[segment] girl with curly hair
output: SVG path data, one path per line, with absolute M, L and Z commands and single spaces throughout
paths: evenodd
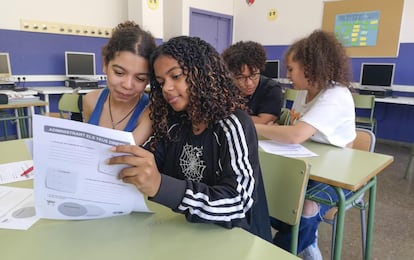
M 297 120 L 293 125 L 283 126 L 255 124 L 258 134 L 283 143 L 301 143 L 309 139 L 315 141 L 342 147 L 350 147 L 356 136 L 355 127 L 355 110 L 352 95 L 348 87 L 349 85 L 350 72 L 349 60 L 343 47 L 333 34 L 320 30 L 316 30 L 307 37 L 292 44 L 285 55 L 285 62 L 287 66 L 287 76 L 292 82 L 294 88 L 300 90 L 293 104 L 292 111 Z M 322 259 L 317 243 L 317 228 L 323 217 L 330 207 L 310 200 L 305 200 L 300 226 L 298 252 L 303 251 L 305 259 Z M 289 248 L 290 235 L 277 220 L 272 220 L 272 226 L 280 230 L 274 238 L 274 243 L 284 248 Z M 325 185 L 326 189 L 323 195 L 325 199 L 337 199 L 336 193 L 332 187 Z M 323 184 L 313 181 L 309 181 L 308 188 Z
M 137 143 L 141 143 L 145 141 L 143 132 L 144 126 L 139 132 L 136 128 L 142 112 L 149 102 L 149 96 L 143 91 L 149 82 L 149 59 L 152 52 L 156 48 L 155 40 L 151 34 L 143 30 L 139 25 L 132 21 L 126 21 L 119 24 L 113 29 L 111 37 L 106 45 L 102 48 L 103 66 L 103 70 L 107 77 L 107 88 L 90 92 L 83 97 L 83 111 L 84 121 L 92 124 L 115 129 L 133 132 L 135 138 Z M 147 135 L 151 134 L 148 130 Z
M 196 37 L 180 36 L 171 39 L 157 48 L 152 55 L 150 60 L 151 74 L 150 112 L 154 133 L 145 145 L 147 149 L 137 146 L 117 146 L 114 151 L 128 154 L 110 159 L 109 164 L 130 164 L 129 168 L 122 170 L 119 177 L 128 183 L 132 183 L 151 200 L 166 206 L 177 212 L 184 214 L 189 222 L 215 223 L 227 228 L 240 227 L 271 242 L 270 223 L 258 157 L 258 147 L 257 136 L 254 124 L 246 110 L 245 102 L 238 89 L 233 84 L 228 72 L 217 51 L 208 43 Z

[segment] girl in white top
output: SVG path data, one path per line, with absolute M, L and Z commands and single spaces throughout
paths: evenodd
M 298 91 L 295 101 L 292 107 L 292 111 L 298 113 L 299 121 L 306 123 L 315 128 L 316 132 L 309 138 L 312 140 L 318 142 L 330 144 L 341 147 L 347 146 L 355 137 L 355 113 L 353 99 L 351 94 L 347 87 L 339 85 L 335 85 L 333 86 L 322 90 L 310 101 L 306 103 L 306 99 L 308 91 Z
M 273 125 L 255 124 L 258 135 L 284 143 L 299 144 L 309 139 L 341 147 L 351 146 L 356 136 L 355 127 L 355 111 L 352 96 L 348 88 L 349 84 L 350 72 L 349 60 L 342 45 L 332 33 L 316 30 L 307 37 L 292 44 L 285 55 L 285 62 L 287 70 L 287 76 L 292 82 L 294 89 L 300 90 L 292 108 L 291 118 L 295 119 L 292 125 Z M 305 200 L 300 226 L 298 246 L 298 252 L 303 252 L 304 259 L 322 259 L 317 243 L 316 237 L 318 226 L 324 214 L 329 210 L 329 206 L 317 203 L 309 200 Z M 289 249 L 290 233 L 288 228 L 284 228 L 283 224 L 275 219 L 271 219 L 272 224 L 278 231 L 273 239 L 274 243 L 283 248 Z M 332 187 L 327 186 L 327 196 L 337 199 L 336 193 Z M 309 181 L 308 188 L 321 184 L 314 181 Z M 335 169 L 332 169 L 332 174 L 335 174 Z

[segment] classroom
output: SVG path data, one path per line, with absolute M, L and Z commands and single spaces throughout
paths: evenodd
M 400 0 L 396 1 L 380 0 L 375 1 L 363 0 L 292 0 L 288 1 L 264 0 L 119 0 L 59 1 L 45 0 L 35 1 L 23 0 L 7 1 L 1 0 L 4 13 L 0 16 L 0 55 L 7 52 L 10 63 L 11 74 L 7 79 L 0 76 L 0 82 L 10 81 L 23 90 L 15 93 L 20 96 L 25 92 L 36 101 L 47 101 L 30 108 L 26 113 L 59 113 L 58 103 L 62 94 L 72 92 L 65 65 L 66 59 L 65 52 L 92 54 L 93 58 L 94 75 L 91 79 L 92 88 L 105 86 L 106 81 L 101 54 L 102 48 L 106 43 L 113 27 L 125 20 L 133 20 L 145 30 L 150 31 L 158 45 L 178 35 L 198 36 L 208 41 L 220 52 L 233 43 L 240 41 L 257 41 L 265 47 L 268 63 L 277 62 L 277 80 L 282 86 L 289 85 L 284 59 L 285 52 L 293 42 L 335 21 L 335 14 L 329 14 L 329 10 L 342 10 L 341 1 L 348 8 L 345 13 L 356 13 L 372 11 L 381 16 L 379 20 L 388 22 L 385 17 L 391 13 L 393 22 L 386 31 L 378 30 L 378 42 L 385 41 L 385 47 L 367 54 L 359 53 L 350 55 L 352 68 L 352 87 L 359 89 L 364 64 L 390 65 L 392 71 L 390 87 L 393 93 L 375 97 L 375 109 L 373 115 L 376 121 L 375 135 L 377 142 L 376 152 L 395 157 L 374 174 L 382 173 L 375 180 L 374 188 L 366 188 L 370 191 L 377 189 L 376 221 L 382 215 L 383 205 L 380 199 L 386 197 L 380 187 L 391 187 L 381 183 L 381 175 L 389 175 L 396 171 L 395 183 L 403 187 L 402 196 L 413 196 L 413 182 L 403 179 L 409 159 L 414 157 L 414 112 L 414 32 L 410 27 L 414 22 L 414 0 Z M 395 249 L 396 241 L 389 243 L 389 247 L 384 246 L 385 241 L 401 239 L 392 231 L 389 237 L 379 237 L 381 227 L 376 224 L 373 233 L 368 238 L 372 248 L 368 254 L 373 259 L 408 259 L 414 252 L 408 245 L 412 240 L 414 227 L 410 222 L 397 221 L 402 225 L 407 225 L 407 240 Z M 360 242 L 354 242 L 351 236 L 360 241 L 359 210 L 353 210 L 344 220 L 343 243 L 337 248 L 342 249 L 342 259 L 363 258 Z M 32 136 L 29 125 L 2 120 L 0 127 L 0 141 Z M 325 224 L 319 232 L 320 248 L 324 259 L 331 258 L 331 228 Z M 251 256 L 239 259 L 268 259 L 273 252 L 271 248 L 260 245 L 245 254 L 257 254 L 258 258 Z M 238 233 L 233 233 L 227 238 L 237 243 L 237 235 L 242 237 L 241 245 L 257 241 Z M 177 227 L 168 222 L 167 227 L 175 231 L 185 239 L 192 230 L 178 231 Z M 405 214 L 414 214 L 413 203 L 404 197 L 400 200 L 407 203 Z M 167 220 L 144 220 L 150 226 Z M 106 225 L 102 223 L 93 223 L 93 228 L 103 229 Z M 157 240 L 145 240 L 138 238 L 139 243 L 153 243 Z M 341 259 L 341 253 L 334 252 L 333 259 Z M 81 230 L 87 225 L 83 223 L 74 228 Z M 127 222 L 117 224 L 113 223 L 123 229 Z M 24 120 L 15 120 L 22 123 L 28 117 L 22 111 Z M 212 234 L 212 238 L 220 240 L 218 234 Z M 80 89 L 80 95 L 90 90 Z M 311 161 L 316 165 L 314 169 L 318 169 L 319 163 Z M 0 106 L 0 118 L 4 116 Z M 5 156 L 5 151 L 1 150 L 1 157 Z M 149 228 L 141 224 L 137 228 Z M 384 37 L 387 32 L 394 36 Z M 168 216 L 168 221 L 177 219 Z M 197 246 L 191 255 L 196 255 Z M 162 231 L 157 231 L 157 239 Z M 236 254 L 227 257 L 240 257 Z M 59 235 L 52 230 L 50 234 Z M 15 110 L 17 115 L 22 110 Z M 215 250 L 212 254 L 222 252 Z M 360 46 L 354 49 L 365 49 Z M 62 229 L 70 232 L 67 227 Z M 387 221 L 379 220 L 381 224 Z

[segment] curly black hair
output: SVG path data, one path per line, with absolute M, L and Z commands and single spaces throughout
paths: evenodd
M 112 60 L 113 60 L 116 54 L 121 51 L 128 51 L 149 60 L 151 54 L 156 47 L 155 40 L 151 33 L 143 30 L 141 28 L 139 25 L 132 21 L 126 21 L 119 24 L 112 30 L 112 35 L 108 42 L 102 49 L 102 54 L 104 61 L 106 65 Z
M 231 72 L 235 75 L 241 74 L 243 65 L 247 65 L 250 71 L 253 71 L 254 69 L 264 70 L 266 61 L 266 52 L 263 46 L 257 42 L 249 41 L 241 41 L 232 45 L 223 51 L 222 57 L 228 68 Z
M 304 69 L 304 73 L 310 85 L 314 85 L 321 89 L 327 88 L 334 85 L 336 82 L 348 87 L 350 84 L 351 73 L 350 66 L 350 61 L 343 46 L 333 33 L 328 32 L 321 30 L 316 30 L 307 37 L 300 39 L 291 45 L 284 56 L 285 64 L 287 64 L 287 60 L 292 54 L 292 60 L 302 65 Z
M 234 85 L 224 64 L 218 52 L 207 42 L 197 37 L 182 36 L 178 36 L 157 47 L 151 56 L 150 63 L 150 80 L 151 84 L 150 101 L 150 117 L 153 122 L 154 138 L 154 146 L 161 139 L 173 140 L 176 138 L 168 135 L 168 126 L 173 122 L 179 124 L 181 128 L 191 126 L 191 124 L 207 123 L 209 126 L 219 120 L 228 116 L 237 109 L 247 110 L 245 99 L 241 96 L 239 89 Z M 161 56 L 167 56 L 176 60 L 183 71 L 188 85 L 189 99 L 189 103 L 186 111 L 175 112 L 171 107 L 163 98 L 162 91 L 160 84 L 156 81 L 154 69 L 154 62 Z

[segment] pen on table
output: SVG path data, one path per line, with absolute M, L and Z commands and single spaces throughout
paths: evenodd
M 33 171 L 34 167 L 32 166 L 30 167 L 23 172 L 20 176 L 24 176 L 28 174 Z

